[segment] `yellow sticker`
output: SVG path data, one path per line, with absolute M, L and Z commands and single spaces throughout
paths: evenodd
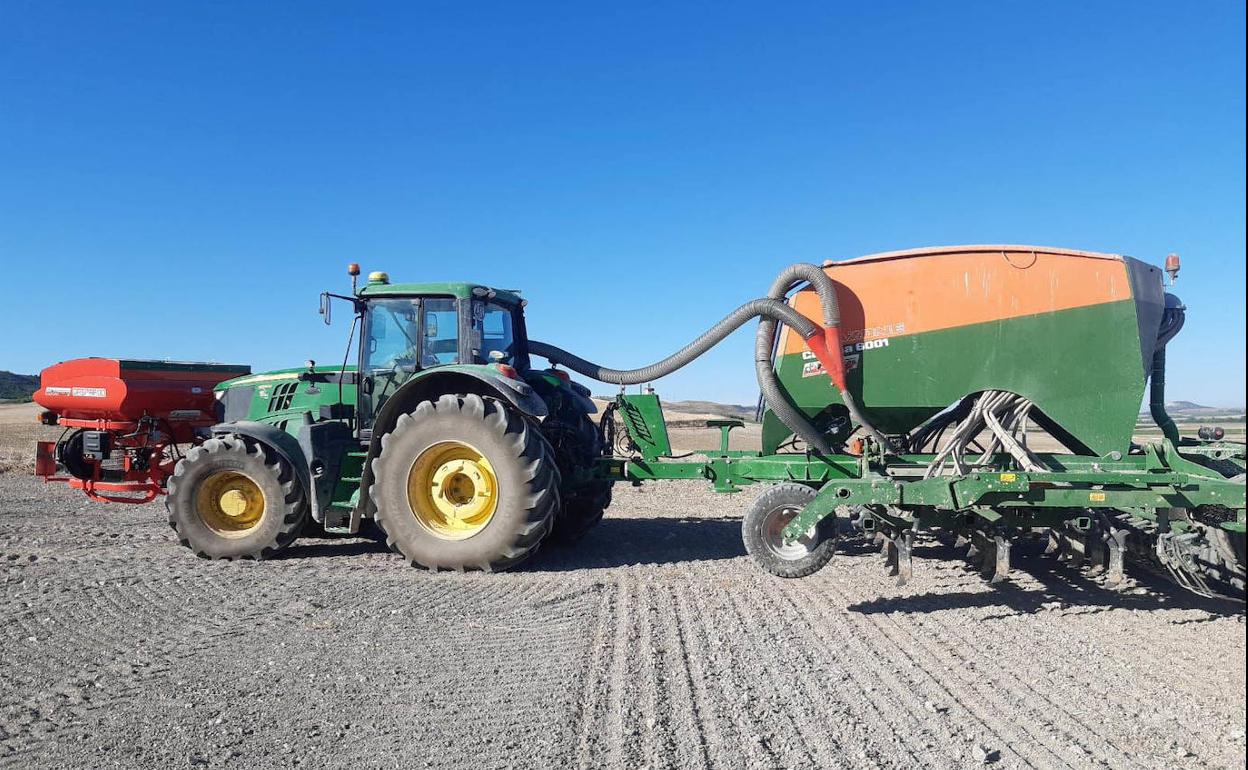
M 1102 492 L 1090 492 L 1089 495 L 1089 500 L 1093 502 L 1104 502 L 1106 499 L 1106 493 Z
M 1002 473 L 998 475 L 1002 482 L 1013 482 L 1017 480 L 1017 475 L 1014 473 Z

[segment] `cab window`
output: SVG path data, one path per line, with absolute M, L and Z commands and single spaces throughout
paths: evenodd
M 374 300 L 370 305 L 365 363 L 366 372 L 393 370 L 405 364 L 414 364 L 419 348 L 420 333 L 418 320 L 419 303 L 413 299 Z
M 362 359 L 363 386 L 360 390 L 360 424 L 367 429 L 388 398 L 421 369 L 460 362 L 457 302 L 452 298 L 397 298 L 393 299 L 376 299 L 369 302 Z
M 475 302 L 474 307 L 474 335 L 480 339 L 479 352 L 481 362 L 489 362 L 497 359 L 507 363 L 515 364 L 515 345 L 514 310 L 509 306 L 492 302 Z M 501 354 L 501 358 L 490 355 L 493 353 Z
M 424 352 L 421 363 L 425 367 L 460 363 L 459 354 L 458 315 L 456 309 L 456 300 L 449 298 L 436 298 L 424 300 Z

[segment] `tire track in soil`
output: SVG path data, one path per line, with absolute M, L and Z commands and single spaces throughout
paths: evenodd
M 604 731 L 606 738 L 606 745 L 603 750 L 607 759 L 606 766 L 618 768 L 640 766 L 640 759 L 627 756 L 631 750 L 626 741 L 625 733 L 630 720 L 625 699 L 629 689 L 629 650 L 632 640 L 634 588 L 632 577 L 626 575 L 618 582 L 614 632 L 612 636 L 612 653 L 606 682 L 607 692 L 607 718 Z
M 589 655 L 581 685 L 581 694 L 576 713 L 575 751 L 577 768 L 593 768 L 593 735 L 600 735 L 602 731 L 595 729 L 606 719 L 603 712 L 604 690 L 608 682 L 608 661 L 614 652 L 614 640 L 607 635 L 607 625 L 612 625 L 615 617 L 615 607 L 619 591 L 618 586 L 614 586 L 612 590 L 603 592 L 590 641 Z
M 1060 740 L 1049 732 L 1035 728 L 1034 716 L 1043 721 L 1045 717 L 1027 696 L 1017 691 L 1017 687 L 996 677 L 985 683 L 985 675 L 975 662 L 962 656 L 949 653 L 947 645 L 934 642 L 928 637 L 906 629 L 890 617 L 886 623 L 871 615 L 864 619 L 850 612 L 852 622 L 860 628 L 871 629 L 891 647 L 931 677 L 964 712 L 976 719 L 990 733 L 984 741 L 1003 754 L 1012 754 L 1020 761 L 1033 765 L 1047 766 L 1054 763 L 1062 767 L 1072 761 L 1067 747 L 1073 742 L 1083 745 L 1071 732 L 1064 731 L 1068 740 Z M 1048 758 L 1023 755 L 1023 747 L 1029 744 L 1037 746 Z M 830 584 L 831 592 L 840 600 L 851 604 L 853 597 L 848 596 L 837 586 Z M 960 683 L 956 686 L 936 680 L 936 671 L 943 671 Z M 993 713 L 1014 716 L 1027 713 L 1032 716 L 1007 722 L 993 717 Z M 1095 740 L 1096 732 L 1082 724 L 1083 730 Z M 1052 706 L 1052 701 L 1037 691 L 1036 696 Z M 990 711 L 982 707 L 983 702 L 996 706 Z M 914 642 L 907 645 L 905 637 Z
M 765 699 L 773 708 L 771 715 L 763 715 L 752 728 L 752 733 L 746 736 L 752 745 L 761 747 L 779 767 L 831 767 L 844 762 L 839 742 L 828 735 L 832 727 L 810 716 L 811 704 L 826 701 L 826 693 L 809 693 L 806 698 L 795 701 L 788 685 L 795 681 L 805 685 L 803 673 L 789 671 L 786 658 L 776 661 L 777 645 L 759 639 L 760 634 L 771 638 L 792 637 L 791 629 L 777 629 L 769 625 L 775 621 L 774 613 L 768 611 L 753 615 L 743 612 L 739 600 L 741 591 L 727 590 L 721 597 L 725 607 L 734 617 L 733 626 L 752 649 L 753 654 L 746 656 L 735 654 L 731 665 L 735 668 L 744 665 L 747 661 L 762 662 L 762 666 L 756 665 L 751 673 L 774 681 L 778 672 L 791 673 L 791 678 L 767 689 L 773 694 Z M 786 732 L 775 728 L 776 721 L 786 721 L 797 738 L 796 744 L 785 739 Z M 735 644 L 727 648 L 735 653 L 739 651 Z M 747 686 L 747 692 L 753 692 L 753 687 Z
M 759 576 L 763 591 L 737 592 L 732 596 L 742 623 L 751 618 L 774 617 L 776 608 L 789 604 L 788 622 L 778 633 L 785 635 L 793 645 L 807 653 L 807 659 L 815 661 L 813 670 L 841 670 L 834 660 L 817 660 L 828 643 L 817 631 L 811 615 L 789 592 L 789 581 L 769 576 Z M 899 747 L 909 760 L 900 762 L 901 767 L 920 766 L 925 746 L 917 745 L 913 737 L 916 733 L 924 731 L 921 719 L 904 720 L 904 712 L 896 708 L 876 687 L 861 680 L 858 672 L 850 668 L 842 682 L 852 682 L 863 702 L 872 710 L 887 733 L 896 737 L 901 745 L 884 743 L 874 725 L 868 728 L 866 740 L 875 750 L 876 757 L 892 757 Z M 839 627 L 834 633 L 864 651 L 861 670 L 871 669 L 869 681 L 876 683 L 889 683 L 896 691 L 895 679 L 878 660 L 874 650 L 867 649 L 862 639 L 845 635 Z M 792 679 L 807 688 L 807 697 L 800 703 L 792 704 L 798 710 L 808 709 L 811 703 L 821 703 L 827 701 L 827 694 L 810 688 L 808 672 L 797 671 Z M 822 723 L 816 722 L 815 730 L 826 729 Z M 867 757 L 858 756 L 857 761 L 865 761 Z M 748 596 L 749 600 L 742 600 L 740 596 Z M 835 717 L 830 722 L 835 724 Z
M 1020 721 L 1023 725 L 1048 724 L 1060 731 L 1067 746 L 1071 743 L 1078 745 L 1106 763 L 1115 766 L 1131 765 L 1131 757 L 1097 727 L 1088 724 L 1056 700 L 1018 676 L 998 667 L 986 667 L 988 682 L 983 686 L 976 686 L 977 690 L 1006 691 L 1011 694 L 1017 713 L 1030 715 Z M 982 656 L 983 650 L 978 650 L 958 628 L 937 617 L 936 621 L 943 630 L 940 636 L 942 643 L 938 645 L 908 629 L 891 617 L 888 622 L 900 633 L 904 633 L 933 653 L 933 657 L 941 657 L 942 650 L 952 669 L 959 671 L 974 670 L 982 675 L 985 669 L 975 664 L 975 658 Z M 1049 736 L 1048 731 L 1040 730 L 1041 735 Z M 1028 729 L 1029 734 L 1036 734 Z
M 1011 709 L 986 709 L 981 699 L 969 697 L 936 673 L 958 675 L 926 654 L 927 662 L 916 658 L 916 649 L 899 643 L 872 621 L 862 619 L 857 613 L 848 612 L 840 618 L 842 625 L 847 621 L 858 631 L 855 635 L 870 640 L 870 645 L 855 658 L 873 656 L 872 649 L 889 651 L 910 663 L 910 671 L 918 672 L 909 676 L 913 688 L 907 688 L 892 678 L 890 684 L 913 717 L 919 713 L 919 701 L 926 685 L 926 695 L 935 695 L 937 704 L 946 703 L 951 710 L 961 711 L 962 720 L 978 725 L 975 738 L 1026 766 L 1053 766 L 1023 755 L 1018 748 L 1026 737 L 1008 721 L 995 715 L 1011 715 Z M 832 597 L 847 605 L 853 601 L 830 579 L 823 587 L 827 592 L 823 602 L 816 602 L 817 607 L 823 608 L 827 598 Z M 957 743 L 957 730 L 951 730 L 952 740 L 946 736 L 935 736 L 935 743 L 949 749 L 959 746 L 967 749 L 966 743 Z M 794 589 L 808 599 L 815 599 L 820 596 L 811 585 L 798 585 Z M 967 763 L 967 757 L 959 754 L 945 754 L 953 767 Z M 1047 751 L 1059 767 L 1066 763 L 1060 754 Z M 835 626 L 835 620 L 823 609 L 821 614 Z M 927 715 L 928 720 L 939 715 Z
M 880 731 L 868 728 L 863 735 L 841 726 L 846 720 L 858 727 L 855 708 L 868 708 L 882 724 L 888 725 L 889 732 L 898 733 L 898 728 L 887 715 L 893 711 L 873 695 L 874 690 L 862 682 L 852 667 L 845 668 L 841 660 L 831 655 L 817 633 L 808 613 L 802 611 L 782 585 L 774 587 L 783 601 L 768 602 L 764 610 L 784 613 L 785 632 L 796 640 L 785 660 L 790 664 L 796 656 L 801 656 L 802 662 L 794 679 L 804 691 L 807 704 L 824 704 L 826 715 L 825 729 L 831 732 L 830 739 L 836 742 L 841 752 L 847 752 L 851 746 L 860 745 L 877 756 L 890 756 L 897 747 L 880 741 Z M 854 689 L 858 702 L 852 704 L 846 701 L 829 699 L 829 693 L 813 684 L 813 672 L 828 672 L 836 675 L 836 684 L 848 684 Z M 917 761 L 916 755 L 910 754 L 911 760 Z M 810 637 L 797 639 L 799 634 Z M 833 708 L 834 702 L 841 708 Z
M 633 659 L 638 662 L 635 681 L 642 683 L 642 696 L 639 700 L 641 742 L 648 767 L 671 767 L 677 752 L 677 746 L 673 736 L 670 721 L 674 704 L 665 689 L 664 651 L 657 646 L 652 620 L 655 608 L 650 584 L 639 580 L 636 585 L 638 611 Z
M 681 609 L 684 605 L 680 583 L 672 583 L 666 586 L 666 595 L 658 607 L 663 615 L 663 626 L 666 630 L 665 648 L 677 650 L 675 667 L 679 672 L 678 692 L 673 701 L 687 703 L 688 707 L 683 713 L 683 734 L 690 736 L 686 750 L 678 763 L 679 768 L 698 767 L 708 770 L 712 767 L 712 746 L 724 751 L 728 748 L 719 735 L 716 716 L 708 712 L 706 694 L 698 688 L 701 679 L 699 659 L 704 650 L 690 643 Z
M 686 646 L 673 609 L 676 599 L 672 587 L 662 582 L 642 583 L 639 591 L 644 609 L 640 626 L 644 681 L 650 685 L 643 714 L 646 728 L 648 762 L 653 766 L 686 768 L 696 766 L 709 767 L 710 758 L 688 666 L 689 658 L 696 653 Z
M 689 625 L 700 632 L 706 642 L 701 649 L 713 651 L 709 659 L 719 672 L 708 679 L 708 690 L 711 682 L 722 697 L 709 700 L 738 706 L 731 709 L 729 725 L 736 738 L 728 735 L 724 745 L 730 752 L 734 744 L 740 754 L 720 758 L 725 761 L 740 760 L 738 767 L 785 767 L 769 743 L 759 737 L 764 727 L 770 727 L 774 719 L 760 711 L 752 682 L 742 674 L 741 656 L 735 653 L 743 640 L 753 648 L 748 661 L 759 660 L 758 651 L 749 635 L 749 626 L 733 625 L 733 632 L 725 633 L 716 623 L 719 614 L 708 605 L 707 598 L 712 595 L 723 601 L 722 592 L 690 591 L 690 597 L 698 605 L 693 616 L 702 622 Z M 733 653 L 726 664 L 723 659 L 729 652 Z
M 814 627 L 826 625 L 842 633 L 847 623 L 857 631 L 844 636 L 858 649 L 852 659 L 873 661 L 876 681 L 885 683 L 894 696 L 893 700 L 902 703 L 907 717 L 905 723 L 892 725 L 893 732 L 900 737 L 912 735 L 917 724 L 919 733 L 928 736 L 927 743 L 948 748 L 965 745 L 951 742 L 950 735 L 933 733 L 929 725 L 939 716 L 927 712 L 921 702 L 924 694 L 934 699 L 934 703 L 949 703 L 960 708 L 964 717 L 979 725 L 978 737 L 1001 751 L 1002 755 L 1012 755 L 1025 766 L 1032 766 L 1031 762 L 1010 748 L 1018 734 L 1007 724 L 996 719 L 986 710 L 956 694 L 937 674 L 940 668 L 926 665 L 914 658 L 904 645 L 900 646 L 869 623 L 864 623 L 851 612 L 835 614 L 827 601 L 829 597 L 808 584 L 793 586 L 800 597 L 788 597 L 798 611 L 807 615 L 807 623 Z M 890 669 L 877 661 L 896 658 L 904 659 L 910 664 L 905 671 Z M 949 767 L 958 767 L 967 762 L 967 758 L 960 754 L 945 753 Z M 931 753 L 926 745 L 921 748 L 910 748 L 918 764 L 932 761 L 922 757 Z M 876 701 L 876 710 L 885 715 L 893 711 L 888 701 Z M 823 588 L 839 593 L 829 580 Z M 952 732 L 955 741 L 957 732 L 946 726 Z

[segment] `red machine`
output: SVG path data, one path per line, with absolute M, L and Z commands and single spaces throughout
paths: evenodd
M 87 358 L 61 362 L 42 371 L 40 388 L 33 399 L 47 410 L 39 416 L 44 424 L 66 426 L 67 432 L 59 442 L 38 442 L 35 473 L 49 480 L 67 481 L 93 499 L 135 503 L 148 502 L 163 493 L 164 483 L 179 458 L 178 445 L 198 443 L 207 428 L 219 421 L 213 387 L 222 381 L 250 373 L 250 366 L 96 358 Z

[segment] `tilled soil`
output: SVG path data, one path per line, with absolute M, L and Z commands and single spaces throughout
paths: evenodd
M 0 472 L 0 765 L 69 767 L 730 767 L 1242 767 L 1245 754 L 1245 625 L 1238 608 L 1203 602 L 1152 581 L 1115 593 L 1046 556 L 1021 556 L 1013 583 L 990 587 L 950 549 L 933 541 L 916 548 L 915 580 L 899 589 L 873 550 L 852 545 L 816 576 L 786 582 L 763 573 L 743 554 L 738 519 L 753 495 L 720 496 L 692 482 L 619 488 L 607 518 L 577 547 L 547 549 L 520 571 L 497 575 L 429 574 L 409 568 L 369 538 L 302 539 L 275 561 L 230 563 L 201 561 L 177 545 L 160 505 L 100 505 L 67 488 Z

